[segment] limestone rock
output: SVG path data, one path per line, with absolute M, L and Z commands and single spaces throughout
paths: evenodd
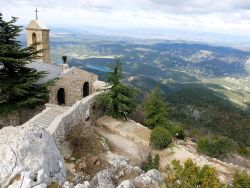
M 150 170 L 146 173 L 139 176 L 134 179 L 133 182 L 136 186 L 137 187 L 143 187 L 148 188 L 159 187 L 159 185 L 163 180 L 163 178 L 161 174 L 158 170 L 154 169 L 153 169 L 151 170 Z
M 117 188 L 135 188 L 134 184 L 130 181 L 128 180 L 126 180 L 122 182 Z
M 74 173 L 73 183 L 76 184 L 80 184 L 84 182 L 85 180 L 85 174 L 82 172 L 77 172 L 79 173 Z
M 90 186 L 89 182 L 87 181 L 85 181 L 84 184 L 78 184 L 73 188 L 89 188 Z
M 92 187 L 105 188 L 113 188 L 115 187 L 113 182 L 112 179 L 114 176 L 112 169 L 105 169 L 97 173 L 95 177 L 93 177 L 90 183 L 91 188 Z
M 67 181 L 66 181 L 63 186 L 63 188 L 74 188 L 74 187 L 73 183 L 71 183 Z
M 161 174 L 158 170 L 154 169 L 149 170 L 146 174 L 146 175 L 159 182 L 164 180 L 163 179 L 163 178 Z
M 112 179 L 113 174 L 112 173 L 110 170 L 106 169 L 102 171 L 97 174 L 98 183 L 100 188 L 113 188 L 114 186 Z
M 27 126 L 11 127 L 6 127 L 0 130 L 0 184 L 4 187 L 17 188 L 28 188 L 33 187 L 40 188 L 45 187 L 53 181 L 62 184 L 65 182 L 66 177 L 63 163 L 63 159 L 58 150 L 52 137 L 43 129 L 38 127 L 26 125 Z
M 108 152 L 106 156 L 106 161 L 113 166 L 117 168 L 124 167 L 125 167 L 129 166 L 129 162 L 128 159 L 123 156 L 118 155 L 110 152 Z
M 90 186 L 90 185 L 88 181 L 86 181 L 82 184 L 78 184 L 75 186 L 74 187 L 73 183 L 68 183 L 70 182 L 66 181 L 63 186 L 63 188 L 89 188 Z
M 134 169 L 134 170 L 138 172 L 138 174 L 143 174 L 144 173 L 144 169 L 143 171 L 140 167 L 136 166 L 132 168 Z

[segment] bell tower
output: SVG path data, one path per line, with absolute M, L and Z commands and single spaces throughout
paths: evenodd
M 38 20 L 38 12 L 37 8 L 35 12 L 36 14 L 36 19 L 31 21 L 26 28 L 27 32 L 27 45 L 29 46 L 33 44 L 38 42 L 39 43 L 36 47 L 37 50 L 43 50 L 39 55 L 39 59 L 40 59 L 45 63 L 51 63 L 50 57 L 50 53 L 49 36 L 49 29 Z

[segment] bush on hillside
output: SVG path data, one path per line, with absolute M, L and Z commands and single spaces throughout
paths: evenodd
M 239 171 L 235 172 L 235 173 L 233 177 L 233 183 L 232 188 L 249 188 L 250 186 L 250 177 L 246 172 L 242 172 Z
M 155 128 L 157 126 L 163 126 L 168 120 L 168 114 L 170 109 L 169 108 L 164 96 L 161 91 L 160 88 L 156 88 L 156 89 L 152 91 L 146 99 L 144 103 L 145 121 L 146 126 L 151 129 Z
M 161 149 L 165 148 L 171 143 L 172 139 L 172 134 L 166 129 L 162 127 L 157 127 L 155 128 L 151 131 L 150 140 L 151 145 L 157 149 Z
M 173 137 L 176 137 L 178 139 L 184 140 L 186 136 L 184 132 L 184 128 L 183 124 L 178 123 L 174 123 L 168 121 L 168 123 L 167 121 L 164 125 L 156 126 L 158 127 L 162 127 L 168 130 L 169 130 Z
M 178 139 L 183 140 L 184 140 L 186 136 L 183 130 L 179 130 L 176 135 L 175 137 Z
M 157 170 L 159 169 L 159 165 L 160 159 L 159 154 L 156 154 L 154 158 L 152 158 L 151 154 L 149 154 L 145 162 L 142 162 L 141 166 L 142 167 L 140 168 L 146 172 L 152 169 L 157 169 Z
M 242 156 L 246 157 L 250 157 L 250 147 L 241 147 L 243 146 L 239 147 L 237 151 L 239 155 L 240 154 Z
M 189 159 L 182 165 L 181 166 L 180 161 L 174 160 L 170 166 L 168 166 L 165 172 L 166 173 L 165 180 L 166 187 L 171 188 L 181 188 L 186 187 L 184 188 L 190 187 L 195 188 L 199 187 L 204 188 L 225 188 L 225 185 L 220 182 L 217 173 L 216 169 L 208 166 L 206 165 L 202 167 L 197 166 L 191 159 Z
M 237 143 L 233 140 L 229 138 L 222 136 L 214 136 L 212 137 L 207 137 L 201 138 L 198 142 L 198 146 L 197 150 L 201 153 L 207 155 L 211 157 L 219 158 L 223 158 L 227 156 L 230 153 L 234 153 L 237 149 Z

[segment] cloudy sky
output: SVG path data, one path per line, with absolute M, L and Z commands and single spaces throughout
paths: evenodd
M 135 28 L 158 29 L 181 29 L 195 31 L 232 34 L 246 36 L 250 36 L 250 0 L 0 0 L 0 10 L 6 19 L 12 16 L 16 16 L 20 18 L 19 23 L 26 24 L 35 17 L 34 10 L 37 7 L 39 11 L 39 18 L 49 26 L 62 27 L 83 27 L 91 26 L 95 27 L 127 29 Z

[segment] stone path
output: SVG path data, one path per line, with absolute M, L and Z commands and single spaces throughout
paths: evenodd
M 35 118 L 31 120 L 30 123 L 32 123 L 41 127 L 47 129 L 52 122 L 57 116 L 62 114 L 67 110 L 70 108 L 70 107 L 54 105 L 48 104 L 45 110 L 37 116 L 33 117 Z
M 104 116 L 97 120 L 96 125 L 105 127 L 111 131 L 116 133 L 120 135 L 130 139 L 134 141 L 134 142 L 141 143 L 145 145 L 149 146 L 150 134 L 151 131 L 147 128 L 142 125 L 131 120 L 126 121 L 118 120 L 108 116 Z

